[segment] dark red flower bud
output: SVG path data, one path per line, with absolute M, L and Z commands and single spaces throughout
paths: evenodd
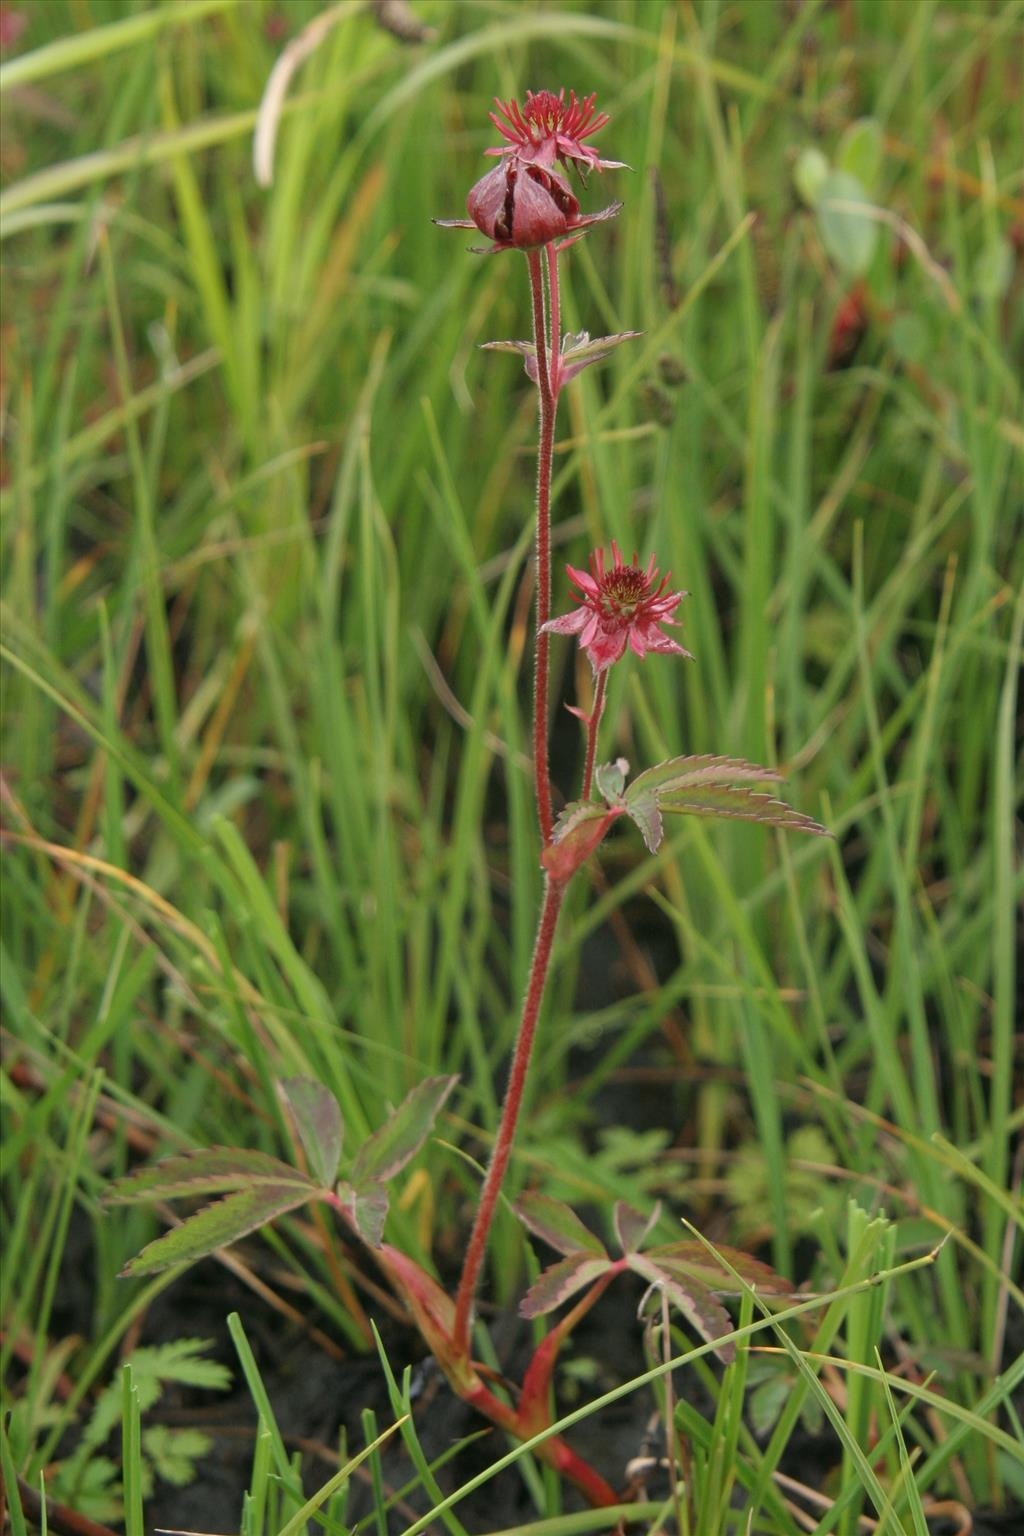
M 525 164 L 515 155 L 507 157 L 474 185 L 467 198 L 467 210 L 475 225 L 499 246 L 526 249 L 546 244 L 567 234 L 579 224 L 580 205 L 564 178 L 554 171 L 532 164 Z

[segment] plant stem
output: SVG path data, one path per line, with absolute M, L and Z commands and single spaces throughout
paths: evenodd
M 561 340 L 560 321 L 560 296 L 557 246 L 552 242 L 546 248 L 550 319 L 549 372 L 550 388 L 553 404 L 553 411 L 556 411 L 561 386 L 559 377 L 560 369 Z
M 607 669 L 602 669 L 597 675 L 591 713 L 587 722 L 587 745 L 581 798 L 585 800 L 589 798 L 591 793 L 600 723 L 605 704 Z
M 565 890 L 565 884 L 546 875 L 544 895 L 526 995 L 498 1132 L 473 1225 L 458 1289 L 453 1331 L 456 1350 L 468 1357 L 470 1353 L 470 1315 L 491 1223 L 509 1160 L 524 1089 L 540 1007 L 543 997 L 557 922 Z
M 550 841 L 552 826 L 551 796 L 548 763 L 548 704 L 549 636 L 541 630 L 550 617 L 551 578 L 550 567 L 550 495 L 554 436 L 555 398 L 551 382 L 551 368 L 557 361 L 557 354 L 550 363 L 546 339 L 543 272 L 539 251 L 531 250 L 527 254 L 531 286 L 533 329 L 540 411 L 536 504 L 536 579 L 537 587 L 534 692 L 533 746 L 535 787 L 541 837 L 546 846 Z M 553 274 L 552 319 L 558 313 L 557 258 L 549 257 Z

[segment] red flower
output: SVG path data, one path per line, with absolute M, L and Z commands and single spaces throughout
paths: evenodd
M 557 96 L 547 91 L 527 92 L 525 105 L 522 109 L 514 98 L 507 103 L 496 98 L 497 113 L 490 113 L 492 122 L 508 143 L 485 152 L 491 155 L 507 155 L 511 151 L 523 162 L 550 168 L 557 157 L 566 164 L 570 161 L 581 162 L 588 169 L 624 168 L 623 162 L 601 160 L 592 146 L 583 142 L 609 123 L 608 113 L 595 114 L 596 93 L 579 102 L 572 91 L 566 104 L 564 87 Z
M 491 252 L 507 249 L 529 249 L 577 236 L 595 223 L 615 216 L 622 204 L 617 202 L 594 214 L 581 214 L 577 197 L 554 161 L 599 170 L 619 166 L 621 162 L 603 161 L 585 140 L 608 122 L 607 114 L 594 114 L 594 95 L 579 103 L 572 92 L 566 104 L 564 90 L 556 97 L 551 92 L 527 93 L 525 109 L 515 101 L 496 103 L 506 123 L 494 112 L 490 116 L 509 143 L 486 152 L 500 157 L 500 163 L 473 186 L 466 201 L 470 220 L 436 220 L 442 228 L 477 228 L 492 240 Z
M 563 617 L 548 621 L 541 629 L 550 633 L 578 635 L 581 647 L 587 652 L 596 673 L 608 668 L 622 657 L 628 645 L 641 660 L 648 651 L 677 654 L 692 659 L 692 655 L 657 626 L 678 623 L 671 616 L 687 592 L 666 592 L 670 576 L 660 579 L 654 555 L 645 570 L 640 567 L 635 553 L 631 564 L 625 565 L 615 540 L 611 544 L 614 566 L 606 572 L 603 549 L 595 551 L 590 558 L 590 574 L 567 565 L 567 570 L 582 605 Z

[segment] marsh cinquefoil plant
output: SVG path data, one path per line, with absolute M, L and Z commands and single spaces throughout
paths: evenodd
M 477 228 L 493 242 L 485 254 L 519 250 L 526 255 L 533 320 L 532 340 L 488 343 L 521 355 L 539 397 L 533 734 L 533 765 L 544 888 L 535 946 L 500 1123 L 454 1297 L 411 1257 L 384 1241 L 388 1183 L 420 1149 L 456 1079 L 425 1079 L 343 1166 L 343 1129 L 338 1103 L 324 1086 L 304 1078 L 288 1078 L 279 1085 L 306 1162 L 303 1170 L 253 1150 L 219 1148 L 172 1157 L 116 1183 L 108 1196 L 112 1204 L 210 1194 L 220 1196 L 145 1249 L 124 1271 L 135 1276 L 199 1258 L 309 1201 L 326 1202 L 372 1254 L 456 1392 L 495 1424 L 523 1440 L 551 1427 L 551 1378 L 561 1345 L 618 1274 L 630 1270 L 660 1292 L 701 1336 L 712 1342 L 731 1331 L 730 1319 L 717 1298 L 747 1281 L 765 1292 L 784 1292 L 788 1285 L 755 1258 L 728 1248 L 720 1265 L 699 1241 L 647 1248 L 658 1211 L 642 1214 L 619 1202 L 612 1218 L 619 1252 L 615 1257 L 568 1207 L 539 1193 L 523 1194 L 515 1207 L 527 1228 L 561 1256 L 537 1278 L 520 1305 L 521 1315 L 534 1319 L 576 1300 L 538 1346 L 513 1402 L 492 1390 L 493 1374 L 476 1363 L 472 1350 L 473 1309 L 493 1216 L 508 1170 L 560 913 L 570 884 L 615 821 L 624 816 L 637 826 L 649 851 L 659 848 L 666 814 L 737 818 L 820 835 L 824 828 L 759 788 L 780 776 L 763 766 L 715 755 L 674 758 L 628 779 L 624 759 L 596 766 L 609 670 L 633 654 L 693 658 L 668 632 L 685 594 L 659 575 L 657 557 L 626 563 L 618 546 L 592 552 L 588 571 L 568 566 L 578 605 L 559 617 L 551 617 L 550 496 L 555 420 L 560 392 L 582 370 L 637 333 L 601 338 L 560 334 L 559 260 L 592 226 L 619 213 L 620 202 L 585 215 L 568 177 L 621 168 L 620 162 L 602 159 L 588 142 L 609 120 L 595 111 L 595 97 L 529 92 L 524 105 L 498 102 L 492 120 L 505 142 L 488 152 L 499 161 L 468 193 L 469 219 L 437 221 L 451 228 Z M 575 636 L 594 672 L 590 707 L 572 706 L 587 732 L 580 794 L 555 816 L 549 772 L 549 643 L 551 635 Z M 617 1503 L 616 1489 L 554 1433 L 536 1451 L 596 1506 Z

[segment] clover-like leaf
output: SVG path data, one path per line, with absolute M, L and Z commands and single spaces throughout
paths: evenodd
M 829 255 L 839 268 L 849 277 L 862 276 L 870 264 L 878 241 L 879 225 L 864 187 L 857 177 L 844 170 L 832 170 L 818 187 L 815 206 L 821 239 Z
M 361 1147 L 353 1164 L 350 1177 L 352 1185 L 357 1189 L 391 1178 L 401 1170 L 419 1150 L 432 1128 L 436 1117 L 457 1081 L 455 1076 L 427 1078 L 414 1087 L 385 1123 Z
M 828 177 L 830 169 L 828 159 L 820 149 L 815 146 L 807 146 L 798 155 L 794 169 L 794 182 L 799 195 L 805 204 L 812 209 L 816 205 L 820 188 Z
M 216 1146 L 211 1148 L 169 1156 L 118 1180 L 104 1194 L 104 1203 L 111 1205 L 170 1199 L 288 1183 L 305 1190 L 308 1195 L 320 1187 L 297 1168 L 259 1151 Z
M 531 1318 L 543 1315 L 553 1310 L 578 1291 L 591 1284 L 613 1267 L 612 1261 L 606 1257 L 595 1257 L 592 1252 L 581 1252 L 568 1255 L 543 1271 L 527 1292 L 519 1306 L 520 1317 Z
M 668 1264 L 655 1262 L 650 1256 L 633 1253 L 629 1257 L 629 1268 L 646 1280 L 649 1285 L 663 1291 L 670 1301 L 705 1340 L 711 1343 L 732 1331 L 733 1325 L 728 1313 L 701 1282 L 683 1271 L 673 1272 Z M 716 1347 L 716 1352 L 726 1364 L 734 1358 L 734 1349 L 731 1343 Z
M 340 1109 L 334 1095 L 319 1082 L 302 1076 L 295 1076 L 281 1080 L 279 1087 L 291 1111 L 311 1172 L 327 1187 L 332 1186 L 337 1176 L 343 1137 L 343 1127 Z
M 867 116 L 850 123 L 842 135 L 836 154 L 837 169 L 855 178 L 861 187 L 870 193 L 875 188 L 881 168 L 884 154 L 884 135 L 881 125 L 877 119 Z
M 583 1251 L 603 1258 L 607 1258 L 607 1251 L 598 1237 L 590 1231 L 568 1205 L 540 1193 L 526 1192 L 514 1203 L 513 1209 L 525 1226 L 537 1237 L 564 1255 L 576 1254 Z
M 305 1181 L 255 1184 L 239 1189 L 208 1205 L 148 1245 L 122 1269 L 121 1274 L 126 1277 L 155 1273 L 180 1263 L 193 1262 L 212 1253 L 281 1215 L 307 1202 L 316 1192 L 317 1187 Z
M 628 1255 L 639 1250 L 659 1218 L 661 1207 L 660 1201 L 656 1203 L 650 1214 L 645 1216 L 624 1201 L 617 1201 L 614 1210 L 614 1222 L 616 1233 L 624 1253 Z

